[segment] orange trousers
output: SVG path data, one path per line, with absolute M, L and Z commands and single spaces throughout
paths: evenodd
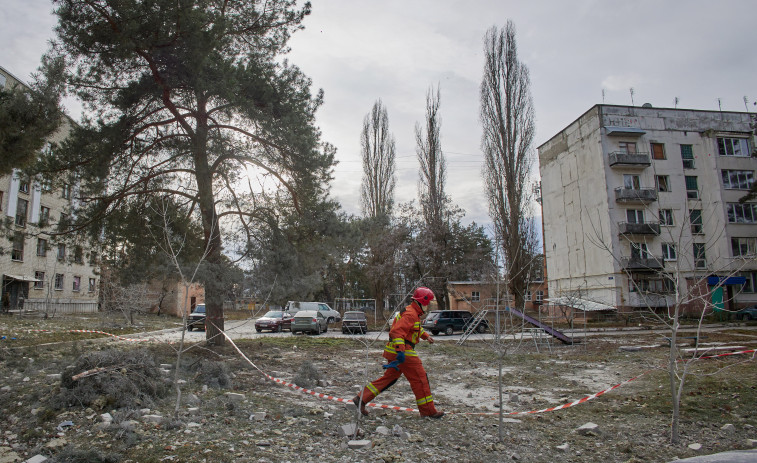
M 405 375 L 409 382 L 416 399 L 416 404 L 420 412 L 421 416 L 428 416 L 437 413 L 434 403 L 429 384 L 427 374 L 420 359 L 416 356 L 406 355 L 405 361 L 399 365 L 399 371 L 393 368 L 386 369 L 383 376 L 376 380 L 369 383 L 363 390 L 361 394 L 361 399 L 363 403 L 367 403 L 371 401 L 382 392 L 390 387 L 398 380 L 401 375 Z M 385 355 L 388 361 L 393 361 L 397 356 L 393 354 Z

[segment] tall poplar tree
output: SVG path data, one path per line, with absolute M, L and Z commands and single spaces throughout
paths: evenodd
M 207 339 L 210 344 L 222 344 L 224 283 L 220 277 L 227 262 L 222 253 L 230 231 L 240 231 L 252 240 L 257 228 L 271 222 L 270 217 L 290 213 L 304 214 L 325 200 L 333 162 L 333 148 L 322 143 L 313 118 L 323 96 L 311 94 L 311 82 L 299 69 L 280 58 L 288 51 L 287 42 L 310 11 L 309 2 L 299 9 L 293 0 L 55 0 L 58 34 L 49 55 L 66 57 L 66 88 L 84 102 L 85 118 L 73 134 L 42 167 L 49 172 L 67 171 L 78 186 L 75 192 L 77 208 L 75 227 L 81 227 L 133 200 L 153 196 L 171 196 L 200 222 L 208 251 L 204 281 L 208 319 Z

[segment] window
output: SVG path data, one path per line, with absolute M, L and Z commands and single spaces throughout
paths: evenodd
M 723 170 L 721 173 L 724 189 L 735 189 L 746 190 L 750 189 L 754 181 L 753 175 L 753 171 L 749 170 L 744 171 L 736 170 Z
M 472 291 L 471 294 L 471 299 L 473 302 L 477 302 L 480 301 L 480 292 L 478 291 Z
M 674 283 L 672 279 L 668 277 L 664 278 L 657 278 L 649 279 L 645 278 L 637 280 L 629 280 L 630 291 L 637 292 L 659 294 L 669 294 L 674 292 Z
M 15 224 L 21 227 L 25 227 L 26 223 L 27 212 L 28 206 L 28 201 L 20 198 L 17 201 L 16 215 L 15 220 Z
M 627 218 L 627 222 L 633 224 L 644 224 L 644 210 L 628 209 L 626 212 Z
M 640 183 L 640 179 L 639 175 L 625 174 L 623 175 L 624 183 L 624 189 L 631 189 L 638 190 L 641 188 Z
M 78 292 L 80 291 L 81 277 L 79 276 L 74 276 L 73 278 L 73 282 L 72 289 L 74 292 Z
M 34 289 L 43 289 L 44 287 L 45 272 L 41 271 L 35 271 L 35 280 L 34 285 Z
M 729 223 L 757 223 L 757 203 L 727 203 L 727 215 Z
M 44 193 L 48 193 L 52 192 L 52 184 L 50 180 L 43 180 L 41 183 L 41 191 Z
M 65 244 L 59 244 L 58 247 L 57 260 L 61 261 L 65 260 L 66 254 Z
M 699 199 L 698 186 L 697 176 L 685 176 L 685 180 L 687 196 L 688 199 Z
M 702 234 L 703 232 L 702 213 L 702 209 L 692 209 L 689 216 L 691 228 L 691 234 Z
M 693 243 L 693 252 L 694 258 L 695 268 L 705 268 L 706 266 L 705 243 Z
M 659 175 L 661 176 L 656 176 L 656 181 L 657 191 L 662 192 L 669 192 L 671 191 L 670 187 L 669 176 L 665 175 Z
M 16 233 L 13 240 L 12 246 L 11 259 L 14 261 L 23 261 L 24 245 L 24 235 L 21 233 Z
M 527 290 L 526 294 L 525 299 L 527 302 L 530 302 L 532 298 L 532 294 L 530 290 Z
M 541 304 L 543 302 L 544 292 L 541 290 L 540 290 L 535 293 L 535 301 L 533 302 Z
M 624 153 L 629 154 L 634 154 L 637 152 L 636 147 L 636 143 L 632 142 L 620 141 L 619 144 L 619 150 Z
M 45 226 L 43 225 L 47 225 L 49 221 L 50 211 L 49 207 L 41 206 L 40 209 L 39 224 Z
M 682 161 L 684 169 L 693 169 L 695 166 L 694 161 L 693 148 L 691 144 L 686 145 L 682 144 L 680 147 Z
M 664 148 L 664 144 L 660 143 L 651 143 L 651 146 L 652 158 L 656 160 L 666 160 Z
M 96 282 L 95 278 L 89 278 L 89 283 L 88 292 L 92 293 L 95 292 L 96 286 Z
M 81 247 L 82 246 L 75 246 L 74 251 L 74 259 L 75 263 L 82 264 L 83 262 L 83 251 Z
M 631 242 L 631 255 L 632 259 L 648 259 L 649 255 L 647 245 L 646 243 L 639 243 Z
M 55 274 L 54 289 L 57 290 L 63 290 L 64 282 L 64 275 L 62 274 Z
M 71 189 L 69 184 L 63 184 L 62 187 L 62 195 L 61 197 L 65 199 L 70 199 L 71 195 Z
M 718 138 L 717 140 L 719 156 L 730 156 L 749 157 L 750 153 L 747 139 L 743 138 Z
M 757 238 L 752 237 L 748 238 L 731 238 L 731 242 L 732 254 L 733 257 L 754 257 L 757 252 Z
M 662 243 L 662 256 L 665 261 L 674 261 L 677 259 L 677 255 L 676 248 L 675 244 L 669 243 Z
M 747 293 L 754 293 L 757 286 L 757 272 L 744 272 L 739 275 L 747 278 L 742 288 L 742 292 Z
M 28 194 L 29 192 L 29 182 L 25 180 L 21 180 L 19 184 L 19 192 L 21 193 Z
M 37 247 L 36 252 L 37 256 L 44 257 L 47 255 L 47 241 L 48 240 L 39 238 L 37 242 Z
M 672 209 L 659 209 L 659 219 L 660 225 L 665 226 L 674 226 L 673 213 Z

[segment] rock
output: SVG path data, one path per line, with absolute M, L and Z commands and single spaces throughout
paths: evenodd
M 699 451 L 702 447 L 702 445 L 698 443 L 693 443 L 688 445 L 688 448 L 692 450 Z
M 423 436 L 419 434 L 413 434 L 408 437 L 408 442 L 423 442 L 424 440 Z
M 390 429 L 384 426 L 378 426 L 375 432 L 380 435 L 387 436 L 391 435 L 391 433 L 392 433 Z
M 731 434 L 735 433 L 735 426 L 732 424 L 724 424 L 720 429 L 720 430 Z
M 570 447 L 568 443 L 564 443 L 564 444 L 557 446 L 556 449 L 563 452 L 567 452 L 568 451 Z
M 18 462 L 23 459 L 14 451 L 9 447 L 0 447 L 0 463 L 9 463 Z
M 68 445 L 68 441 L 64 438 L 56 438 L 49 441 L 45 444 L 45 447 L 51 449 L 59 449 L 64 447 Z
M 154 414 L 149 414 L 147 415 L 143 415 L 142 418 L 143 421 L 153 423 L 161 423 L 163 420 L 163 416 Z
M 597 435 L 600 433 L 598 425 L 592 422 L 588 422 L 577 429 L 576 431 L 578 434 L 586 436 Z
M 189 422 L 187 425 L 187 427 L 191 428 L 195 428 L 203 426 L 199 423 L 193 422 Z
M 171 369 L 173 368 L 173 364 L 160 364 L 160 368 L 163 369 Z
M 350 440 L 347 444 L 350 449 L 360 449 L 371 448 L 373 443 L 369 440 Z
M 519 402 L 519 398 L 518 394 L 514 393 L 510 393 L 509 397 L 509 401 L 512 403 L 517 403 Z
M 113 420 L 113 418 L 111 414 L 106 412 L 100 415 L 101 421 L 105 423 L 111 423 Z
M 151 413 L 151 409 L 147 408 L 142 408 L 144 409 L 140 409 L 140 414 L 143 415 L 147 415 Z
M 139 422 L 137 422 L 133 420 L 128 420 L 126 421 L 122 421 L 119 425 L 120 428 L 126 431 L 133 431 L 136 427 L 138 423 Z
M 196 407 L 191 407 L 187 410 L 190 415 L 199 415 L 200 411 L 200 408 Z
M 227 392 L 226 391 L 225 396 L 233 402 L 236 403 L 242 402 L 245 398 L 244 394 L 237 393 L 231 392 Z
M 267 413 L 264 411 L 258 411 L 260 412 L 255 412 L 250 415 L 249 418 L 250 421 L 262 421 L 267 417 Z
M 51 380 L 55 380 L 56 381 L 61 380 L 62 376 L 60 373 L 56 373 L 54 374 L 47 374 L 46 377 Z
M 267 447 L 272 445 L 273 444 L 269 441 L 257 441 L 255 445 L 261 447 Z
M 338 429 L 338 433 L 340 437 L 350 437 L 354 435 L 357 429 L 357 428 L 356 424 L 352 423 L 342 426 Z
M 188 405 L 199 405 L 201 402 L 200 398 L 197 395 L 193 394 L 188 394 L 183 398 L 183 402 Z
M 502 421 L 504 423 L 522 423 L 522 420 L 510 418 L 503 418 Z
M 28 382 L 30 381 L 30 377 L 24 377 L 22 381 L 24 382 Z
M 31 458 L 27 459 L 24 463 L 42 463 L 49 460 L 48 459 L 48 458 L 42 455 L 37 454 L 39 455 L 36 455 Z

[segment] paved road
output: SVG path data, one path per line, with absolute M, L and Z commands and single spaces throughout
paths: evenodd
M 254 319 L 225 321 L 226 334 L 233 339 L 252 339 L 264 337 L 312 336 L 301 334 L 293 335 L 287 331 L 276 333 L 267 332 L 257 333 L 254 326 Z M 626 336 L 630 338 L 637 335 L 645 335 L 654 334 L 663 337 L 669 334 L 671 330 L 661 329 L 641 329 L 633 326 L 633 328 L 601 329 L 591 329 L 585 332 L 581 330 L 565 331 L 566 335 L 577 338 L 603 336 Z M 342 334 L 340 323 L 330 324 L 328 331 L 318 336 L 333 338 L 350 338 L 358 341 L 371 342 L 375 340 L 383 344 L 387 337 L 387 332 L 372 331 L 364 335 L 354 334 Z M 181 329 L 176 329 L 145 333 L 138 335 L 130 335 L 134 338 L 148 338 L 163 342 L 178 342 L 181 337 Z M 757 342 L 757 326 L 747 326 L 743 324 L 716 324 L 703 326 L 701 331 L 705 333 L 737 329 L 756 332 L 752 343 Z M 505 339 L 516 340 L 522 339 L 529 341 L 540 333 L 539 329 L 505 335 Z M 199 342 L 205 339 L 205 331 L 186 331 L 185 336 L 185 342 Z M 435 340 L 441 342 L 459 342 L 462 333 L 449 336 L 441 335 L 434 336 Z M 468 338 L 474 340 L 493 340 L 495 336 L 491 333 L 481 334 L 475 333 Z M 696 332 L 696 328 L 680 328 L 681 336 L 691 335 Z

